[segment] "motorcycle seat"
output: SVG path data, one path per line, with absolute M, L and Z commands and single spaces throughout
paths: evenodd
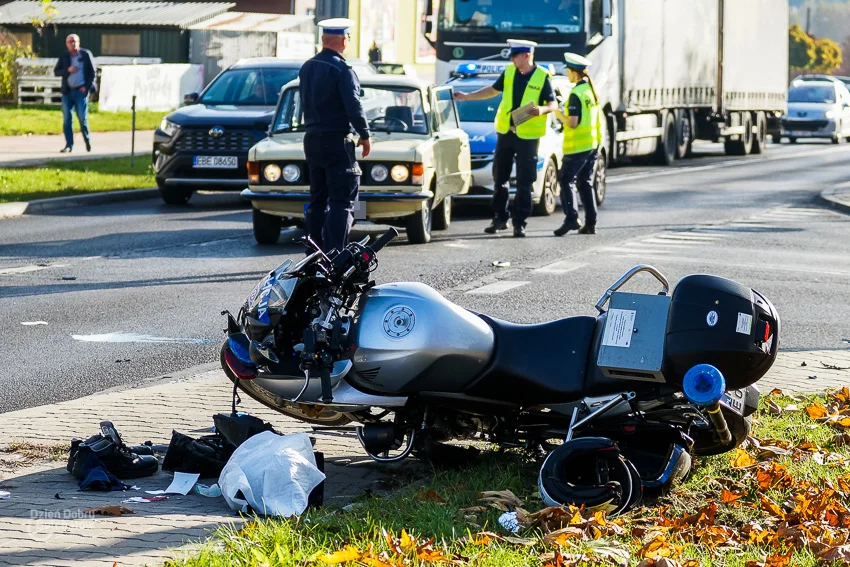
M 467 395 L 503 400 L 523 405 L 572 401 L 583 395 L 589 349 L 594 332 L 595 318 L 587 316 L 567 318 L 540 324 L 517 324 L 480 315 L 493 329 L 495 340 L 494 354 L 484 372 L 466 391 Z

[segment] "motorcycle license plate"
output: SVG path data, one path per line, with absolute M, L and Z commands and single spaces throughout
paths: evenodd
M 731 410 L 742 415 L 744 410 L 744 402 L 746 394 L 744 390 L 735 390 L 737 391 L 726 392 L 721 400 L 721 404 Z
M 238 160 L 236 156 L 194 156 L 193 168 L 209 168 L 236 169 L 238 166 Z

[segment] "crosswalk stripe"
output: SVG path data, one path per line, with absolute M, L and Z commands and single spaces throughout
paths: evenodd
M 535 272 L 558 274 L 564 274 L 587 266 L 587 263 L 578 263 L 567 261 L 559 261 L 535 270 Z
M 515 281 L 504 280 L 485 285 L 481 287 L 468 291 L 465 293 L 478 295 L 499 294 L 532 283 L 528 281 Z

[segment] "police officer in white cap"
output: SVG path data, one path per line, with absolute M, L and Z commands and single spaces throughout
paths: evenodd
M 360 99 L 360 86 L 358 78 L 343 56 L 349 40 L 349 29 L 355 24 L 351 19 L 335 18 L 319 22 L 323 50 L 304 64 L 300 71 L 300 98 L 304 113 L 304 148 L 310 183 L 311 199 L 305 211 L 305 222 L 308 235 L 327 252 L 334 249 L 341 250 L 345 247 L 353 220 L 353 204 L 357 198 L 361 171 L 355 157 L 355 146 L 360 146 L 364 158 L 370 153 L 370 130 Z M 353 132 L 360 136 L 356 143 L 353 138 Z
M 496 114 L 495 127 L 498 135 L 493 165 L 494 190 L 493 201 L 494 219 L 485 230 L 489 235 L 508 228 L 508 219 L 512 217 L 515 237 L 525 237 L 526 220 L 532 212 L 532 188 L 537 176 L 537 167 L 539 140 L 545 135 L 547 126 L 547 114 L 558 109 L 548 71 L 534 64 L 533 55 L 535 42 L 523 40 L 508 40 L 511 63 L 493 85 L 468 93 L 455 91 L 454 96 L 458 101 L 487 99 L 502 93 L 502 99 Z M 517 186 L 512 215 L 509 206 L 510 176 L 515 158 Z M 512 111 L 531 104 L 530 119 L 515 125 Z
M 560 173 L 561 199 L 566 218 L 561 226 L 553 232 L 557 236 L 563 236 L 571 230 L 576 230 L 581 234 L 596 234 L 597 208 L 593 185 L 599 146 L 603 138 L 604 124 L 598 96 L 586 69 L 592 64 L 587 58 L 573 53 L 565 53 L 568 77 L 574 85 L 567 104 L 567 113 L 566 117 L 560 110 L 555 114 L 564 125 L 563 134 L 563 165 Z M 580 197 L 585 211 L 585 221 L 584 225 L 579 221 L 577 206 L 577 192 Z

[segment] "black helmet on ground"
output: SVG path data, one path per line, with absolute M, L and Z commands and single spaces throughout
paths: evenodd
M 539 491 L 544 503 L 550 506 L 574 505 L 583 506 L 590 511 L 602 511 L 613 516 L 620 514 L 634 507 L 640 500 L 642 489 L 637 471 L 621 454 L 612 440 L 599 437 L 587 437 L 568 441 L 550 453 L 542 466 L 539 477 Z

